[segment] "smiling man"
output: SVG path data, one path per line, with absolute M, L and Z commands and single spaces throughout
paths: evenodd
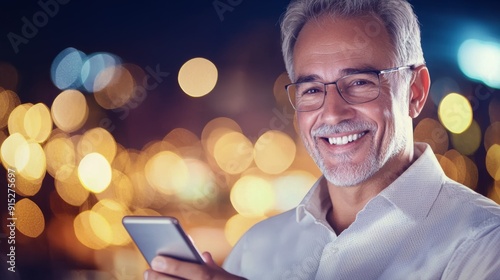
M 224 264 L 225 271 L 215 265 L 207 253 L 207 265 L 197 266 L 158 256 L 148 276 L 160 276 L 159 272 L 191 279 L 233 279 L 232 274 L 251 279 L 500 279 L 500 209 L 496 203 L 447 178 L 428 144 L 414 143 L 412 120 L 420 114 L 428 95 L 431 80 L 421 50 L 419 25 L 410 5 L 402 0 L 297 0 L 291 2 L 282 21 L 283 52 L 287 70 L 293 83 L 286 87 L 291 102 L 297 113 L 297 122 L 303 142 L 323 174 L 299 205 L 294 209 L 261 222 L 248 231 L 237 244 Z

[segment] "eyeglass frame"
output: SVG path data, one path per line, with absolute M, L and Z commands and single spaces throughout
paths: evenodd
M 318 81 L 314 81 L 312 82 L 323 84 L 324 88 L 324 96 L 322 101 L 318 108 L 313 109 L 309 110 L 298 110 L 293 103 L 292 98 L 288 89 L 290 86 L 305 83 L 310 83 L 308 82 L 304 82 L 292 83 L 285 85 L 285 89 L 287 93 L 288 98 L 294 110 L 298 112 L 309 112 L 317 110 L 323 107 L 326 99 L 327 90 L 327 86 L 330 85 L 335 84 L 338 93 L 345 102 L 352 105 L 362 104 L 370 102 L 376 99 L 380 96 L 380 83 L 379 86 L 379 90 L 377 96 L 372 99 L 366 101 L 360 102 L 356 102 L 358 103 L 348 101 L 343 95 L 338 86 L 337 82 L 349 76 L 358 74 L 369 73 L 375 73 L 380 81 L 380 75 L 383 74 L 391 73 L 407 69 L 414 70 L 417 66 L 413 64 L 411 65 L 407 65 L 401 66 L 380 70 L 373 70 L 361 71 L 346 75 L 341 77 L 333 82 L 325 83 Z

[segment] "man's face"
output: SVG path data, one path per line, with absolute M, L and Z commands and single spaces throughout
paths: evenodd
M 297 112 L 297 119 L 303 142 L 329 182 L 337 186 L 354 186 L 364 182 L 372 182 L 399 172 L 404 168 L 413 148 L 411 138 L 412 123 L 408 113 L 409 108 L 408 81 L 403 86 L 402 72 L 411 70 L 404 70 L 380 76 L 381 86 L 380 96 L 373 101 L 367 103 L 352 105 L 345 102 L 338 93 L 335 85 L 328 85 L 325 103 L 320 109 L 309 112 Z M 395 54 L 385 27 L 374 17 L 369 16 L 350 19 L 334 19 L 324 15 L 318 21 L 312 20 L 305 25 L 299 34 L 294 50 L 294 81 L 301 79 L 311 80 L 329 83 L 357 70 L 380 70 L 396 67 Z M 350 142 L 341 141 L 345 136 Z M 333 140 L 339 144 L 330 144 Z

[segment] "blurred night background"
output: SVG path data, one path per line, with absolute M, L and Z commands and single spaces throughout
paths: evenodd
M 147 265 L 121 225 L 123 215 L 166 215 L 178 217 L 201 251 L 209 250 L 221 262 L 244 231 L 258 221 L 294 207 L 320 174 L 300 143 L 294 124 L 293 110 L 288 103 L 284 87 L 288 82 L 280 50 L 279 20 L 288 2 L 283 0 L 131 1 L 42 0 L 38 1 L 1 1 L 0 6 L 0 142 L 1 146 L 0 239 L 1 279 L 140 279 Z M 500 203 L 500 4 L 496 1 L 410 1 L 421 23 L 423 49 L 432 80 L 431 94 L 421 116 L 415 120 L 415 140 L 430 143 L 447 175 Z M 13 219 L 17 223 L 14 231 L 7 226 Z

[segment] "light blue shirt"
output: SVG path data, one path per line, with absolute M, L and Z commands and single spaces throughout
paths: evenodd
M 425 144 L 416 143 L 415 154 L 419 157 L 400 177 L 375 197 L 358 213 L 354 222 L 338 236 L 325 220 L 327 211 L 332 206 L 324 179 L 320 179 L 296 208 L 258 223 L 242 237 L 224 263 L 224 268 L 230 272 L 251 279 L 459 279 L 500 279 L 500 207 L 494 202 L 447 178 L 430 148 Z

